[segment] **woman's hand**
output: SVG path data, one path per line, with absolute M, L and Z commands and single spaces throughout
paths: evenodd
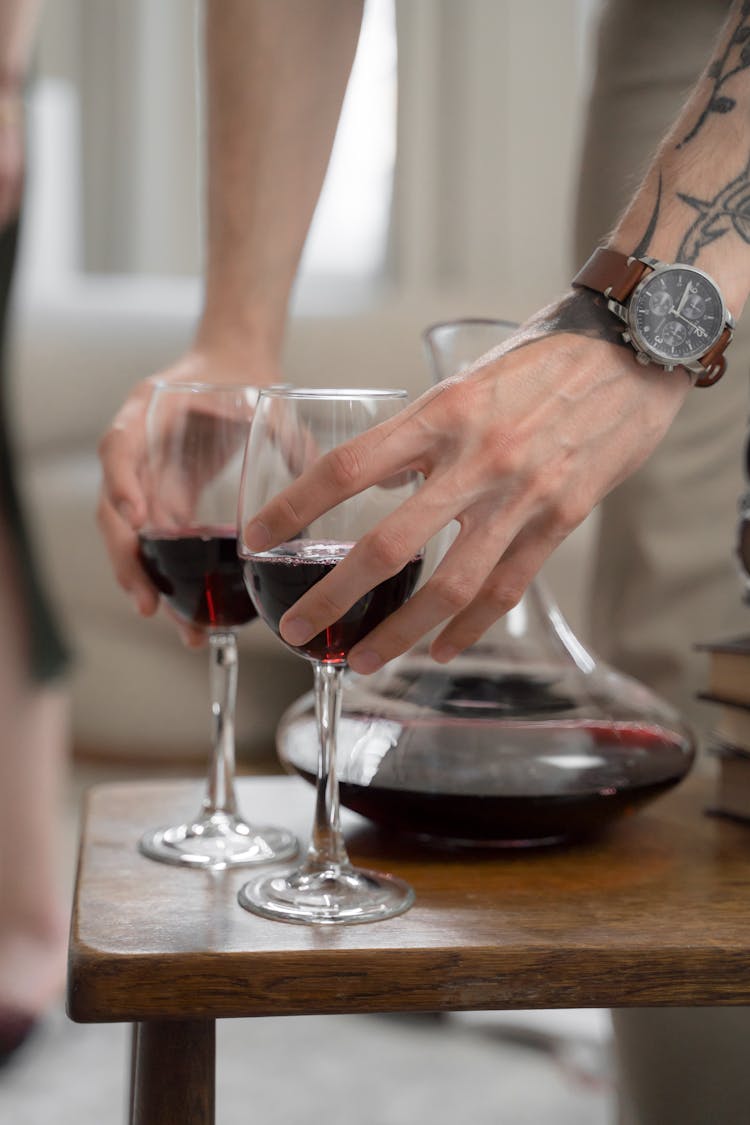
M 167 369 L 138 383 L 125 401 L 100 441 L 99 453 L 103 474 L 97 513 L 97 518 L 118 583 L 132 599 L 141 616 L 153 616 L 159 605 L 159 594 L 142 568 L 138 553 L 138 532 L 147 520 L 147 501 L 142 482 L 146 459 L 146 418 L 155 382 L 193 382 L 267 385 L 279 380 L 275 368 L 263 367 L 261 375 L 254 375 L 247 365 L 221 352 L 197 349 L 189 352 Z M 191 647 L 200 646 L 205 638 L 201 631 L 190 626 L 170 611 L 184 642 Z
M 320 514 L 372 484 L 408 468 L 425 477 L 416 494 L 362 538 L 338 566 L 283 617 L 280 632 L 291 645 L 303 644 L 342 615 L 358 598 L 403 567 L 433 535 L 455 519 L 461 528 L 444 559 L 418 593 L 350 651 L 349 662 L 354 671 L 369 673 L 406 650 L 441 623 L 445 626 L 430 648 L 435 659 L 445 662 L 474 642 L 498 618 L 514 606 L 548 555 L 616 484 L 633 472 L 659 443 L 690 387 L 686 372 L 641 368 L 630 350 L 605 339 L 561 327 L 558 312 L 589 297 L 568 299 L 538 315 L 533 322 L 468 372 L 441 383 L 393 418 L 323 457 L 255 517 L 246 532 L 248 547 L 263 551 L 291 538 Z

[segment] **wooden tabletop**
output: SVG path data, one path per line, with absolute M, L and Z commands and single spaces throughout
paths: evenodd
M 574 847 L 509 853 L 439 851 L 382 834 L 353 813 L 343 818 L 353 861 L 403 875 L 416 889 L 416 906 L 398 918 L 366 925 L 307 928 L 253 917 L 236 903 L 237 889 L 253 874 L 248 868 L 215 874 L 160 865 L 139 855 L 135 846 L 143 830 L 195 814 L 200 802 L 201 786 L 187 782 L 119 784 L 92 789 L 86 803 L 70 945 L 69 1012 L 79 1022 L 319 1013 L 604 1006 L 750 1004 L 750 829 L 703 815 L 710 793 L 703 778 L 692 778 L 644 810 L 617 825 L 602 840 Z M 240 782 L 241 805 L 246 817 L 291 827 L 306 844 L 313 807 L 313 790 L 293 778 L 253 778 Z

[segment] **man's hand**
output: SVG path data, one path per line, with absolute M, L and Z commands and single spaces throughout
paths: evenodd
M 436 386 L 394 418 L 326 455 L 255 516 L 245 533 L 248 547 L 264 551 L 292 537 L 322 513 L 370 485 L 408 468 L 425 477 L 416 494 L 364 536 L 337 567 L 310 591 L 282 618 L 281 633 L 292 646 L 302 644 L 337 619 L 360 597 L 405 565 L 434 534 L 456 519 L 461 530 L 430 580 L 403 606 L 350 651 L 349 662 L 354 671 L 369 673 L 404 651 L 441 623 L 447 623 L 432 645 L 432 655 L 443 663 L 473 643 L 494 621 L 513 607 L 550 552 L 582 521 L 603 496 L 644 462 L 668 427 L 690 386 L 682 372 L 669 374 L 637 365 L 631 350 L 571 332 L 548 334 L 537 322 L 470 371 Z M 546 309 L 539 322 L 555 320 Z

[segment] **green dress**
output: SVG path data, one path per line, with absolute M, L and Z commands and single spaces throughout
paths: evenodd
M 0 515 L 15 546 L 21 592 L 26 607 L 29 633 L 29 676 L 36 683 L 47 682 L 60 676 L 67 667 L 69 656 L 67 647 L 38 570 L 15 479 L 8 395 L 7 348 L 6 344 L 9 299 L 11 291 L 19 229 L 18 223 L 13 223 L 0 232 Z

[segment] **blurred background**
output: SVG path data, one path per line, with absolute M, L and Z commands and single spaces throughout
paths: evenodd
M 46 6 L 31 97 L 29 176 L 15 322 L 14 387 L 29 493 L 46 568 L 75 647 L 73 737 L 78 754 L 149 762 L 203 755 L 205 668 L 201 657 L 183 651 L 166 622 L 139 620 L 113 581 L 93 520 L 98 479 L 95 443 L 132 384 L 176 357 L 189 338 L 200 303 L 201 233 L 199 6 L 188 0 L 56 0 Z M 304 256 L 287 349 L 287 373 L 294 382 L 405 385 L 416 395 L 428 384 L 419 331 L 431 321 L 464 314 L 522 318 L 563 290 L 572 272 L 571 215 L 597 0 L 461 0 L 368 0 L 362 35 L 327 181 Z M 306 671 L 264 629 L 244 631 L 239 736 L 246 756 L 268 755 L 278 714 L 306 685 Z M 559 551 L 549 568 L 553 589 L 575 627 L 586 634 L 581 602 L 586 579 L 586 527 Z M 258 681 L 258 654 L 271 674 Z

